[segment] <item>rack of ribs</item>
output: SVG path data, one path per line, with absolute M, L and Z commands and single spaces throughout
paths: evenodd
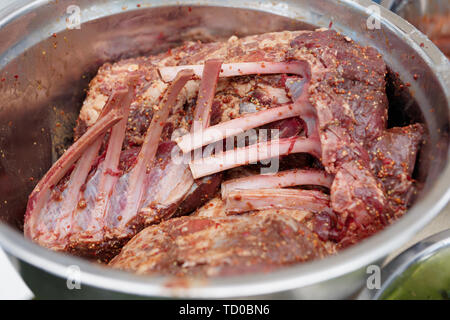
M 316 31 L 279 32 L 238 38 L 234 36 L 225 42 L 190 42 L 157 55 L 129 59 L 103 65 L 91 82 L 75 130 L 75 142 L 51 168 L 30 195 L 25 220 L 25 235 L 42 246 L 105 262 L 114 267 L 144 273 L 200 275 L 224 275 L 252 271 L 267 271 L 281 266 L 320 258 L 353 244 L 387 226 L 405 213 L 417 188 L 412 175 L 425 128 L 419 123 L 400 128 L 387 128 L 386 66 L 381 56 L 374 48 L 361 46 L 349 38 L 331 30 L 320 29 Z M 278 172 L 261 172 L 274 158 L 278 161 Z

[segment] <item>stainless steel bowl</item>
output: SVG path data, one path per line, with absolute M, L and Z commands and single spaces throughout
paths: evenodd
M 22 1 L 14 2 L 0 13 L 0 94 L 2 98 L 0 114 L 0 216 L 5 223 L 0 225 L 0 245 L 12 256 L 17 258 L 17 266 L 24 279 L 38 297 L 118 297 L 133 296 L 156 297 L 198 297 L 209 298 L 232 297 L 336 298 L 349 297 L 365 283 L 367 265 L 380 263 L 389 253 L 398 248 L 429 222 L 446 204 L 450 196 L 449 135 L 450 93 L 450 63 L 431 42 L 411 25 L 394 14 L 366 0 L 354 1 L 347 0 L 247 1 L 232 0 L 226 2 L 218 0 L 194 1 L 129 1 L 79 0 L 77 4 L 81 15 L 81 29 L 67 29 L 67 22 L 72 22 L 77 9 L 68 14 L 67 9 L 74 1 Z M 70 142 L 71 131 L 78 113 L 88 81 L 103 62 L 140 54 L 159 52 L 179 43 L 184 39 L 208 39 L 288 29 L 326 27 L 330 26 L 365 45 L 372 45 L 380 51 L 392 71 L 405 83 L 409 83 L 411 96 L 390 92 L 398 107 L 415 120 L 422 118 L 429 128 L 428 140 L 422 151 L 417 174 L 424 187 L 413 207 L 401 220 L 364 242 L 326 259 L 289 267 L 269 274 L 259 274 L 194 281 L 175 287 L 168 277 L 144 277 L 109 269 L 77 258 L 49 251 L 24 239 L 20 230 L 27 197 L 37 179 L 46 171 L 61 149 Z M 70 267 L 76 265 L 80 270 L 81 290 L 69 290 L 66 281 Z M 367 18 L 379 9 L 381 29 L 367 30 Z
M 450 45 L 448 40 L 450 37 L 450 2 L 447 0 L 384 0 L 381 3 L 394 12 L 411 23 L 430 38 L 449 58 L 450 56 Z

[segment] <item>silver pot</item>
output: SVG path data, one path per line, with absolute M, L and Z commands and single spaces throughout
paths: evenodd
M 2 99 L 0 111 L 0 215 L 5 223 L 0 225 L 0 244 L 13 258 L 24 279 L 38 297 L 72 298 L 141 296 L 146 297 L 190 297 L 213 298 L 233 297 L 336 298 L 349 297 L 365 284 L 367 277 L 366 266 L 380 263 L 388 254 L 402 245 L 429 222 L 446 204 L 450 196 L 449 135 L 450 93 L 450 63 L 431 42 L 411 25 L 394 14 L 367 1 L 331 0 L 267 2 L 263 1 L 215 0 L 197 1 L 172 1 L 129 1 L 79 0 L 76 7 L 67 8 L 75 1 L 22 1 L 10 5 L 0 13 L 0 95 Z M 424 187 L 413 207 L 400 221 L 362 243 L 323 260 L 293 266 L 268 274 L 259 274 L 193 281 L 175 287 L 172 279 L 165 277 L 144 277 L 109 269 L 77 258 L 49 251 L 24 239 L 20 230 L 27 197 L 33 186 L 67 144 L 89 80 L 103 62 L 136 55 L 161 51 L 178 44 L 184 39 L 226 38 L 232 34 L 242 35 L 287 29 L 288 30 L 330 26 L 365 45 L 372 45 L 382 53 L 394 77 L 410 84 L 409 92 L 391 90 L 392 103 L 396 105 L 397 113 L 413 121 L 423 120 L 428 125 L 429 135 L 421 154 L 417 175 Z M 67 277 L 77 270 L 81 272 L 74 277 L 81 281 L 81 291 L 68 284 Z M 381 13 L 379 30 L 373 16 L 368 20 L 371 12 Z M 80 29 L 66 29 L 76 27 L 78 12 L 82 23 Z

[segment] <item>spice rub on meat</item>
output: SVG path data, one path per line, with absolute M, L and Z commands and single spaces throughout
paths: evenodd
M 303 225 L 287 215 L 272 213 L 264 213 L 238 216 L 216 218 L 184 217 L 172 219 L 155 226 L 148 227 L 131 240 L 121 253 L 110 262 L 110 266 L 127 270 L 131 269 L 140 274 L 162 274 L 182 276 L 213 276 L 236 275 L 245 272 L 267 272 L 282 266 L 324 257 L 327 253 L 318 237 Z
M 424 129 L 420 123 L 401 128 L 387 128 L 386 66 L 381 56 L 374 48 L 362 46 L 333 30 L 315 31 L 276 32 L 210 43 L 191 42 L 154 56 L 134 58 L 103 65 L 91 82 L 75 130 L 75 143 L 50 170 L 30 196 L 25 223 L 25 235 L 45 247 L 107 262 L 112 266 L 141 273 L 150 273 L 215 276 L 254 271 L 268 271 L 282 266 L 324 257 L 361 240 L 382 229 L 405 213 L 415 191 L 415 182 L 412 175 Z M 279 172 L 269 175 L 260 173 L 272 159 L 279 159 Z M 222 146 L 224 150 L 196 159 L 195 152 L 209 150 L 211 146 Z M 259 137 L 268 132 L 264 139 L 250 139 L 252 131 Z M 236 143 L 235 138 L 248 135 L 243 144 Z

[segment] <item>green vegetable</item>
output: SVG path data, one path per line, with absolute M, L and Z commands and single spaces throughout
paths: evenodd
M 380 299 L 393 300 L 404 300 L 427 299 L 439 300 L 446 299 L 450 299 L 450 247 L 440 251 L 424 260 L 418 262 L 411 266 L 392 284 L 388 287 L 382 295 Z

